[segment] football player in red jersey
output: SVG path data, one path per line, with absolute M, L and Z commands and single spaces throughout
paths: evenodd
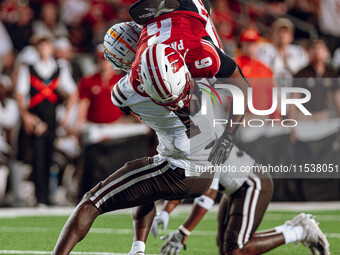
M 151 101 L 148 95 L 139 90 L 139 85 L 133 86 L 130 81 L 135 82 L 139 75 L 135 67 L 128 75 L 120 80 L 114 87 L 112 91 L 113 103 L 126 111 L 130 110 L 138 114 L 149 126 L 155 130 L 159 138 L 158 155 L 130 162 L 103 181 L 85 195 L 80 203 L 65 225 L 59 237 L 53 254 L 69 254 L 78 241 L 83 239 L 97 216 L 109 211 L 141 205 L 135 212 L 134 219 L 135 239 L 130 254 L 144 254 L 145 244 L 155 213 L 154 201 L 162 198 L 171 200 L 202 195 L 209 188 L 212 178 L 209 174 L 204 178 L 196 178 L 205 174 L 198 173 L 191 169 L 196 164 L 212 165 L 208 160 L 212 148 L 204 149 L 216 139 L 215 131 L 201 129 L 197 136 L 190 138 L 190 118 L 173 112 Z M 191 68 L 195 68 L 197 73 L 205 73 L 212 78 L 216 73 L 226 77 L 230 76 L 241 77 L 240 87 L 246 92 L 248 85 L 233 60 L 214 48 L 204 27 L 205 21 L 197 13 L 190 11 L 181 11 L 178 16 L 184 15 L 185 19 L 181 20 L 172 15 L 174 19 L 165 18 L 166 22 L 173 21 L 178 25 L 185 25 L 184 31 L 189 31 L 190 38 L 183 34 L 183 41 L 179 41 L 179 50 L 188 45 L 186 39 L 193 43 L 190 51 L 185 50 L 190 58 Z M 155 55 L 158 59 L 173 62 L 181 62 L 175 76 L 180 77 L 181 84 L 174 83 L 171 76 L 168 86 L 180 85 L 184 90 L 192 80 L 184 59 L 179 52 L 169 47 L 166 51 L 172 50 L 177 58 L 169 57 L 161 46 L 157 55 L 157 46 Z M 224 136 L 220 137 L 214 144 L 224 144 L 218 154 L 212 153 L 210 159 L 215 164 L 220 164 L 225 160 L 233 145 L 233 136 L 229 133 L 235 130 L 233 126 L 230 130 L 226 131 Z M 115 31 L 110 31 L 111 38 L 109 42 L 121 55 L 123 47 L 133 50 L 127 46 L 131 38 L 115 35 Z M 153 37 L 148 36 L 148 26 L 145 26 L 141 33 L 148 37 L 146 43 L 150 40 L 156 45 L 162 37 L 156 32 Z M 205 36 L 206 40 L 201 38 L 195 39 L 190 27 L 200 27 L 193 32 L 200 31 L 200 35 Z M 196 151 L 190 151 L 189 144 L 195 140 L 200 144 L 195 147 Z M 193 60 L 193 56 L 199 53 L 202 57 L 203 50 L 206 54 L 204 59 Z M 123 58 L 117 62 L 127 63 Z M 170 72 L 164 75 L 171 75 L 176 73 Z M 122 47 L 114 44 L 118 42 Z M 129 37 L 134 37 L 132 32 Z M 130 79 L 131 75 L 135 79 Z M 219 59 L 223 57 L 224 61 Z M 155 59 L 150 61 L 154 63 Z
M 106 212 L 140 205 L 134 213 L 134 242 L 130 254 L 144 254 L 145 244 L 155 213 L 154 201 L 161 198 L 170 200 L 201 195 L 208 189 L 212 179 L 196 178 L 192 177 L 191 166 L 197 164 L 204 164 L 209 165 L 208 158 L 215 164 L 224 163 L 233 145 L 233 135 L 236 130 L 235 126 L 227 129 L 221 137 L 217 139 L 213 150 L 205 148 L 215 140 L 215 131 L 202 129 L 195 137 L 188 137 L 188 128 L 180 115 L 169 109 L 177 106 L 180 111 L 186 104 L 186 95 L 179 100 L 169 101 L 182 94 L 170 95 L 165 90 L 171 91 L 178 84 L 174 82 L 172 75 L 176 73 L 182 77 L 180 85 L 183 90 L 192 91 L 187 88 L 192 83 L 191 76 L 186 67 L 186 63 L 193 74 L 198 77 L 231 77 L 240 78 L 238 86 L 245 92 L 248 85 L 234 61 L 228 57 L 214 45 L 205 28 L 207 21 L 197 12 L 186 9 L 180 10 L 181 6 L 178 11 L 164 14 L 149 21 L 143 28 L 141 38 L 137 52 L 137 62 L 133 64 L 131 72 L 119 81 L 112 91 L 112 97 L 114 104 L 126 110 L 135 112 L 152 128 L 156 131 L 160 144 L 158 148 L 159 154 L 151 158 L 146 158 L 130 162 L 109 177 L 87 193 L 67 222 L 59 238 L 53 254 L 69 254 L 73 248 L 87 233 L 96 217 Z M 153 75 L 149 73 L 149 78 L 157 80 L 156 76 L 160 78 L 159 74 L 154 75 L 161 62 L 167 60 L 171 66 L 176 62 L 181 62 L 181 65 L 175 64 L 178 68 L 177 72 L 165 72 L 165 78 L 172 77 L 166 85 L 161 82 L 156 82 L 160 89 L 154 98 L 144 92 L 147 82 L 140 83 L 139 61 L 143 50 L 149 49 L 149 61 L 142 62 L 140 66 L 146 65 L 153 68 Z M 195 139 L 199 141 L 196 153 L 188 152 L 188 143 Z M 116 36 L 113 31 L 111 35 L 116 38 L 110 41 L 111 45 L 118 41 L 127 48 L 128 40 L 122 40 L 123 36 Z M 171 46 L 177 50 L 161 46 L 160 42 Z M 240 121 L 241 116 L 235 116 L 234 122 Z M 107 55 L 114 54 L 107 49 Z M 171 58 L 169 55 L 175 54 L 176 58 Z M 123 63 L 124 59 L 117 61 Z M 161 100 L 157 100 L 157 94 Z

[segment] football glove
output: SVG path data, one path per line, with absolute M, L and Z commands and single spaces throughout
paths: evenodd
M 169 213 L 164 210 L 163 209 L 160 213 L 155 216 L 152 224 L 151 231 L 154 237 L 157 238 L 158 236 L 158 226 L 161 225 L 162 225 L 162 230 L 166 230 L 169 222 Z
M 215 142 L 210 144 L 205 148 L 208 149 L 212 147 L 212 149 L 209 156 L 208 161 L 212 162 L 213 165 L 219 165 L 225 163 L 234 145 L 235 141 L 235 139 L 233 135 L 229 133 L 224 133 L 223 135 L 214 141 Z
M 185 251 L 186 249 L 185 241 L 186 237 L 184 234 L 182 234 L 180 230 L 176 230 L 176 231 L 170 233 L 169 235 L 161 237 L 161 239 L 166 240 L 161 249 L 161 255 L 178 255 L 181 249 L 184 247 Z

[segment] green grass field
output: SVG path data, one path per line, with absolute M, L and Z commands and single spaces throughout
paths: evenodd
M 61 229 L 67 218 L 66 216 L 37 216 L 35 217 L 18 217 L 0 218 L 0 254 L 48 254 L 53 248 Z M 100 216 L 95 222 L 91 231 L 82 242 L 78 244 L 74 250 L 76 254 L 114 254 L 121 253 L 125 254 L 129 251 L 132 241 L 132 225 L 131 214 L 114 213 L 109 215 Z M 187 251 L 182 251 L 181 254 L 188 255 L 213 255 L 218 254 L 217 248 L 215 244 L 215 236 L 217 224 L 216 219 L 216 212 L 210 212 L 187 240 Z M 320 222 L 321 229 L 327 234 L 333 255 L 340 254 L 340 211 L 313 211 Z M 265 217 L 260 227 L 261 230 L 273 227 L 280 224 L 296 215 L 299 212 L 275 211 L 271 211 L 266 213 Z M 296 255 L 309 254 L 308 249 L 300 245 L 289 244 L 278 248 L 267 254 L 292 254 Z M 163 241 L 150 236 L 147 243 L 146 254 L 158 254 Z M 172 215 L 168 229 L 172 230 L 176 229 L 184 220 L 187 215 L 184 211 Z M 162 235 L 167 232 L 161 232 Z

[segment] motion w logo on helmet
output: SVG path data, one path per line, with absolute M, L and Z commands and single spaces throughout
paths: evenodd
M 166 48 L 165 51 L 166 57 L 167 57 L 170 64 L 171 64 L 171 68 L 174 74 L 175 73 L 176 73 L 184 66 L 184 62 L 182 61 L 178 61 L 179 57 L 177 56 L 179 53 L 175 51 L 174 51 L 170 48 Z

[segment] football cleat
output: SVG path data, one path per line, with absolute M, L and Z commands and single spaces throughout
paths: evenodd
M 302 213 L 297 216 L 291 220 L 286 222 L 285 224 L 293 226 L 302 226 L 303 230 L 303 234 L 301 242 L 302 244 L 310 249 L 311 254 L 330 255 L 329 244 L 326 237 L 319 227 L 319 223 L 316 221 L 314 216 L 310 214 L 306 214 Z
M 131 253 L 131 252 L 127 255 L 145 255 L 145 253 L 141 251 L 138 252 L 134 253 Z

